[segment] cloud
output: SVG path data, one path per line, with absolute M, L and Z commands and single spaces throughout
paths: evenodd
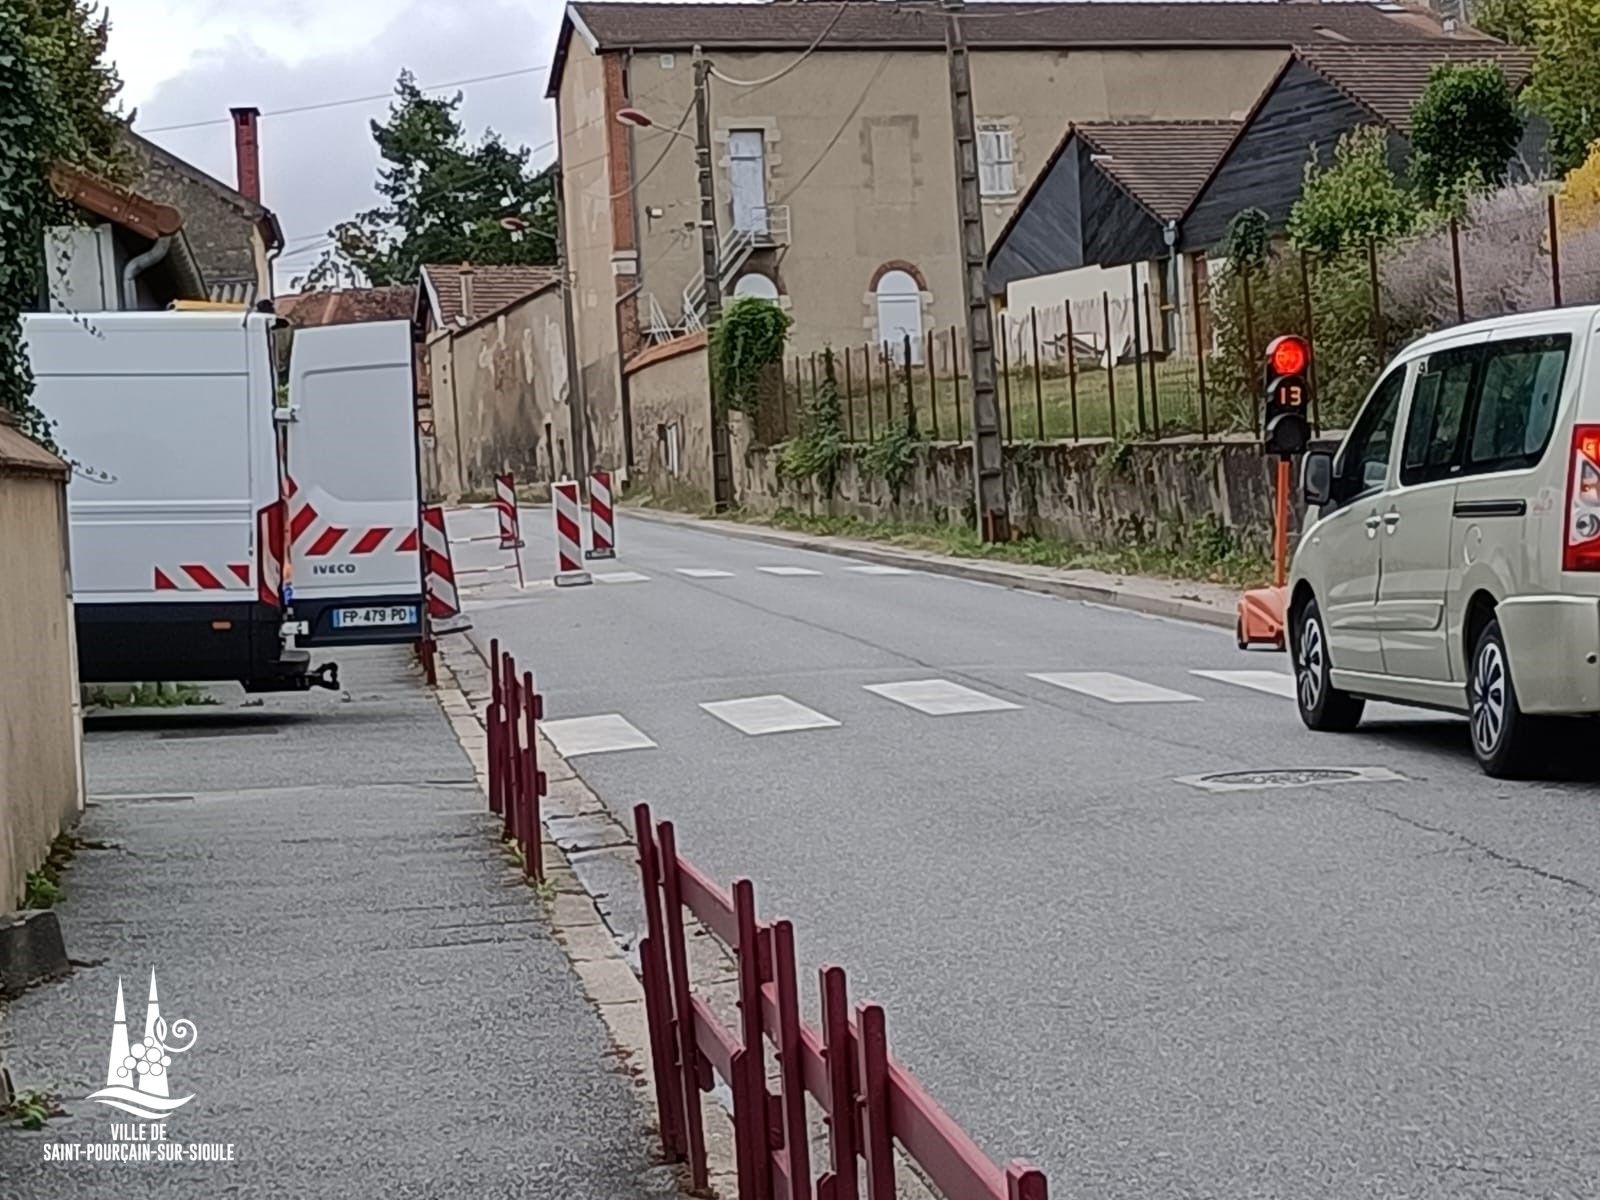
M 272 116 L 274 110 L 389 92 L 401 68 L 409 68 L 422 86 L 550 64 L 562 7 L 553 0 L 458 0 L 453 4 L 357 0 L 331 5 L 319 0 L 283 0 L 269 9 L 241 8 L 221 0 L 122 0 L 112 5 L 112 53 L 128 83 L 127 100 L 138 107 L 137 130 L 227 118 L 230 105 L 253 105 L 263 110 L 260 135 L 264 201 L 277 212 L 291 245 L 279 273 L 280 287 L 317 260 L 312 248 L 329 227 L 374 204 L 378 160 L 368 123 L 388 111 L 383 101 Z M 460 115 L 472 138 L 492 127 L 510 144 L 539 147 L 553 139 L 553 108 L 542 98 L 548 75 L 540 72 L 466 86 Z M 145 135 L 225 182 L 234 180 L 232 132 L 226 123 Z M 555 156 L 547 145 L 534 156 L 539 163 Z

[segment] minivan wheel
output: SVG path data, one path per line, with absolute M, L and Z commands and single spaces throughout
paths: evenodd
M 1482 769 L 1490 776 L 1500 778 L 1518 778 L 1526 773 L 1536 752 L 1538 722 L 1522 714 L 1509 669 L 1509 660 L 1498 620 L 1491 620 L 1479 635 L 1473 654 L 1468 682 L 1469 719 L 1473 751 Z
M 1293 642 L 1297 706 L 1302 721 L 1308 728 L 1318 731 L 1344 732 L 1352 730 L 1358 725 L 1364 709 L 1365 699 L 1337 689 L 1331 683 L 1331 668 L 1326 633 L 1318 605 L 1314 599 L 1307 602 L 1300 611 L 1295 625 Z

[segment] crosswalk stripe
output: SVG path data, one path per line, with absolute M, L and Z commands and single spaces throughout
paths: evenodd
M 691 578 L 702 579 L 723 578 L 732 577 L 733 573 L 728 571 L 706 568 L 677 568 L 677 573 Z
M 865 690 L 929 715 L 945 715 L 1018 709 L 1022 706 L 944 679 L 929 679 L 885 684 L 866 685 Z
M 1029 677 L 1057 687 L 1078 692 L 1111 703 L 1162 703 L 1199 701 L 1199 697 L 1148 683 L 1119 674 L 1108 672 L 1068 672 L 1064 673 L 1031 673 Z
M 847 571 L 860 574 L 878 576 L 899 576 L 915 574 L 913 570 L 907 568 L 889 565 L 870 564 L 845 567 Z
M 702 709 L 747 735 L 758 735 L 839 726 L 839 722 L 783 695 L 767 695 L 699 704 Z
M 657 747 L 654 741 L 618 713 L 544 721 L 538 727 L 564 757 L 587 754 Z
M 821 572 L 807 568 L 791 566 L 763 566 L 756 569 L 761 572 L 777 576 L 819 576 Z
M 632 583 L 649 581 L 649 576 L 637 572 L 625 571 L 617 571 L 613 572 L 592 572 L 592 578 L 598 582 L 607 583 Z
M 1272 670 L 1191 670 L 1191 674 L 1205 678 L 1292 699 L 1297 695 L 1294 677 L 1288 673 Z

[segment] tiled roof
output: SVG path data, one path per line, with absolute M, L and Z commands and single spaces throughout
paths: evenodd
M 970 45 L 1073 45 L 1159 43 L 1289 45 L 1328 36 L 1359 42 L 1409 41 L 1443 36 L 1437 23 L 1421 14 L 1359 3 L 1197 2 L 1007 2 L 975 2 L 963 9 L 965 37 Z M 602 48 L 709 45 L 734 46 L 809 46 L 827 31 L 823 46 L 943 46 L 947 10 L 931 0 L 851 0 L 843 5 L 823 2 L 711 3 L 643 3 L 607 1 L 573 3 L 569 10 Z
M 1424 92 L 1433 67 L 1445 62 L 1473 62 L 1490 61 L 1499 63 L 1513 90 L 1520 89 L 1528 80 L 1535 58 L 1534 52 L 1494 43 L 1434 42 L 1410 45 L 1330 44 L 1297 47 L 1297 56 L 1349 97 L 1401 133 L 1409 133 L 1412 107 Z
M 305 292 L 276 299 L 276 312 L 299 328 L 392 320 L 411 320 L 414 315 L 417 289 L 412 285 Z
M 1096 165 L 1161 220 L 1181 220 L 1242 126 L 1238 121 L 1175 121 L 1171 122 L 1134 122 L 1080 123 L 1073 130 L 1097 152 Z
M 437 306 L 436 317 L 442 325 L 462 324 L 481 319 L 557 283 L 560 277 L 555 266 L 497 265 L 472 265 L 473 313 L 468 317 L 463 316 L 461 300 L 461 265 L 425 265 L 422 270 L 428 292 Z

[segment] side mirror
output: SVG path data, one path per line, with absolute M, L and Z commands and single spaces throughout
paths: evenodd
M 1304 500 L 1308 506 L 1319 507 L 1327 504 L 1331 499 L 1333 476 L 1333 455 L 1326 451 L 1312 451 L 1305 454 L 1302 465 L 1302 487 Z

